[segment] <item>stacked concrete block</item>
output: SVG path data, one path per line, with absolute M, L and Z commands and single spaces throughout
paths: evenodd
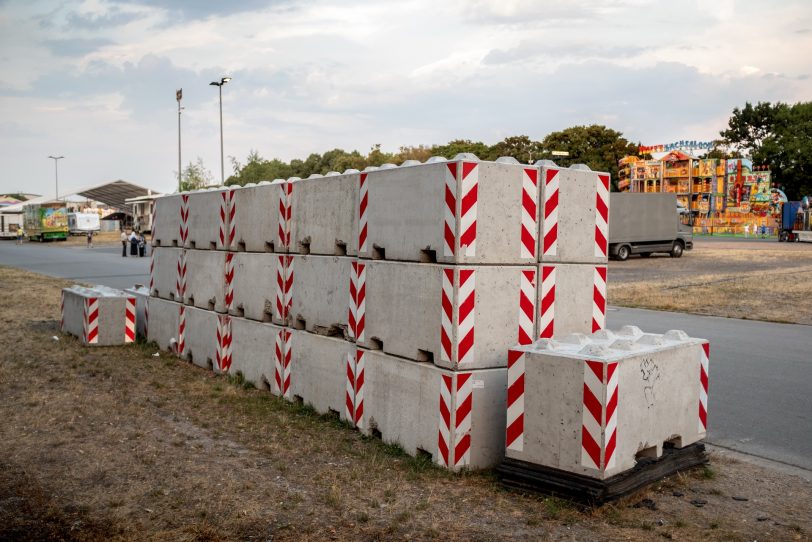
M 287 257 L 286 279 L 286 292 L 290 300 L 290 306 L 286 320 L 280 318 L 277 323 L 325 335 L 344 336 L 346 332 L 350 301 L 349 287 L 353 260 L 346 257 L 307 255 L 293 255 Z
M 606 302 L 607 265 L 581 264 L 545 263 L 538 266 L 538 282 L 536 303 L 537 309 L 537 336 L 541 338 L 550 338 L 576 333 L 590 333 L 605 328 Z
M 356 342 L 365 348 L 380 349 L 386 353 L 418 361 L 428 361 L 445 368 L 468 369 L 506 366 L 508 349 L 518 342 L 531 342 L 536 333 L 533 319 L 535 303 L 535 266 L 450 266 L 383 261 L 358 262 L 365 274 L 364 329 L 356 335 Z
M 231 217 L 230 250 L 235 251 L 262 252 L 287 252 L 287 248 L 290 243 L 287 224 L 287 216 L 289 212 L 289 192 L 292 184 L 285 180 L 279 179 L 272 182 L 263 181 L 258 184 L 249 184 L 232 192 L 229 211 Z
M 465 468 L 485 468 L 495 466 L 504 457 L 504 407 L 506 395 L 506 369 L 484 369 L 469 371 L 448 371 L 426 363 L 417 363 L 387 355 L 380 352 L 359 349 L 356 353 L 356 363 L 362 367 L 363 375 L 362 385 L 356 392 L 355 410 L 360 412 L 355 421 L 362 433 L 379 435 L 385 442 L 399 444 L 408 454 L 428 453 L 435 464 L 454 470 Z
M 233 254 L 233 279 L 231 283 L 233 294 L 233 301 L 228 312 L 232 315 L 263 322 L 268 322 L 272 320 L 274 311 L 278 311 L 277 307 L 278 273 L 283 273 L 285 255 L 259 253 L 241 252 Z
M 148 302 L 149 319 L 147 327 L 147 340 L 156 343 L 161 350 L 177 352 L 177 345 L 184 342 L 185 326 L 185 313 L 187 309 L 183 304 L 152 296 Z M 183 321 L 184 327 L 180 327 Z
M 275 371 L 277 356 L 276 351 L 279 335 L 283 328 L 272 324 L 250 320 L 233 316 L 230 321 L 231 327 L 231 364 L 227 371 L 232 374 L 241 373 L 245 379 L 259 389 L 272 390 L 275 382 Z
M 182 209 L 186 209 L 186 203 L 188 200 L 188 193 L 179 193 L 160 197 L 155 200 L 155 210 L 151 234 L 153 247 L 182 247 L 184 243 L 181 237 L 182 213 Z
M 325 176 L 317 175 L 293 182 L 290 195 L 292 208 L 290 230 L 292 238 L 290 251 L 304 254 L 312 254 L 346 256 L 357 256 L 358 227 L 359 183 L 361 174 L 355 170 L 347 170 L 344 174 L 330 173 Z
M 178 292 L 178 285 L 179 271 L 182 271 L 183 261 L 183 257 L 186 251 L 181 248 L 161 247 L 153 247 L 151 266 L 150 293 L 151 296 L 174 301 L 182 302 L 182 298 Z
M 199 250 L 186 250 L 184 256 L 185 262 L 185 284 L 184 303 L 199 308 L 222 313 L 227 312 L 226 301 L 226 253 L 221 251 Z
M 523 165 L 509 158 L 494 162 L 481 162 L 473 155 L 459 155 L 453 160 L 433 159 L 429 163 L 412 166 L 383 168 L 361 174 L 359 181 L 359 256 L 364 258 L 469 264 L 519 264 L 536 262 L 536 244 L 538 228 L 539 168 Z
M 210 188 L 196 191 L 190 193 L 188 199 L 188 216 L 187 220 L 188 234 L 184 244 L 185 248 L 201 250 L 229 250 L 229 235 L 230 201 L 233 194 L 233 189 L 225 188 Z
M 63 288 L 61 296 L 61 331 L 76 336 L 86 345 L 101 346 L 120 345 L 134 342 L 136 335 L 136 298 L 122 291 L 102 286 L 97 286 L 90 288 L 75 285 L 69 288 Z
M 185 310 L 185 324 L 183 343 L 178 340 L 178 353 L 181 359 L 187 360 L 202 368 L 220 369 L 217 363 L 219 349 L 221 345 L 218 339 L 218 314 L 211 311 L 187 306 Z
M 576 334 L 557 340 L 542 339 L 532 345 L 516 348 L 509 353 L 506 454 L 508 458 L 602 480 L 633 469 L 640 459 L 661 457 L 664 446 L 682 448 L 703 439 L 706 435 L 709 349 L 706 341 L 689 337 L 682 331 L 670 331 L 663 335 L 642 333 L 637 327 L 628 326 L 615 333 L 603 330 L 590 335 Z
M 136 286 L 123 290 L 127 295 L 135 299 L 136 315 L 136 335 L 146 339 L 147 335 L 148 315 L 148 303 L 150 295 L 149 288 L 141 285 L 134 285 Z

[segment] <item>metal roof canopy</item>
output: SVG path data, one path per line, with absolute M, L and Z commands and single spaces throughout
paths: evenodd
M 153 190 L 122 180 L 118 180 L 70 192 L 73 194 L 85 197 L 89 199 L 97 201 L 125 212 L 127 211 L 128 206 L 124 200 L 149 195 L 155 192 Z

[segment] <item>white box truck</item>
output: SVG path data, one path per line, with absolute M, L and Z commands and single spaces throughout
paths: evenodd
M 100 232 L 100 216 L 96 213 L 68 213 L 68 223 L 69 233 L 72 235 L 84 235 L 89 231 L 96 232 Z
M 683 207 L 678 206 L 675 194 L 665 193 L 624 193 L 610 193 L 609 234 L 609 256 L 614 259 L 624 261 L 632 254 L 638 254 L 642 257 L 647 257 L 656 252 L 667 253 L 676 258 L 682 257 L 683 251 L 693 249 L 691 214 Z

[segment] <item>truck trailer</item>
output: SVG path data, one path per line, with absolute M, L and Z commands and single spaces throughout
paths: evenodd
M 609 234 L 609 256 L 622 262 L 632 254 L 638 254 L 642 257 L 647 257 L 656 252 L 667 253 L 672 257 L 680 258 L 685 250 L 691 250 L 693 246 L 691 215 L 684 207 L 679 208 L 675 194 L 667 193 L 610 193 Z
M 72 235 L 82 235 L 88 232 L 100 232 L 100 216 L 96 213 L 68 213 L 68 223 L 69 233 Z
M 801 201 L 796 213 L 792 233 L 792 240 L 803 242 L 812 242 L 812 203 L 809 196 L 805 196 Z
M 66 240 L 68 235 L 67 209 L 65 202 L 53 201 L 54 202 L 32 203 L 24 205 L 24 229 L 30 241 L 31 240 L 43 241 L 50 240 Z

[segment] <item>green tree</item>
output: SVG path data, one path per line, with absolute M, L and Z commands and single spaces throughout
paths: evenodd
M 451 141 L 445 145 L 434 146 L 432 150 L 432 155 L 441 156 L 450 159 L 460 153 L 472 153 L 481 158 L 490 156 L 490 147 L 481 141 L 474 142 L 470 140 L 457 139 Z
M 720 132 L 724 142 L 738 152 L 746 152 L 751 154 L 760 148 L 765 138 L 773 133 L 777 108 L 786 107 L 779 103 L 774 106 L 768 102 L 759 102 L 754 106 L 747 101 L 743 109 L 735 108 L 728 122 L 728 128 Z
M 213 184 L 213 176 L 210 170 L 205 167 L 201 158 L 198 156 L 196 162 L 190 162 L 183 170 L 181 177 L 181 191 L 185 191 L 196 190 Z
M 602 171 L 610 173 L 613 188 L 617 190 L 618 161 L 625 156 L 635 154 L 639 146 L 630 142 L 619 132 L 601 125 L 589 125 L 572 127 L 547 135 L 542 142 L 544 154 L 537 158 L 552 159 L 561 166 L 567 166 L 578 163 L 585 164 L 595 171 Z M 564 157 L 552 156 L 552 151 L 565 151 L 570 154 Z
M 533 160 L 539 159 L 543 153 L 543 146 L 541 142 L 533 141 L 526 135 L 508 137 L 492 146 L 486 156 L 480 156 L 480 158 L 491 160 L 495 160 L 500 157 L 504 156 L 516 158 L 520 163 L 529 163 Z

